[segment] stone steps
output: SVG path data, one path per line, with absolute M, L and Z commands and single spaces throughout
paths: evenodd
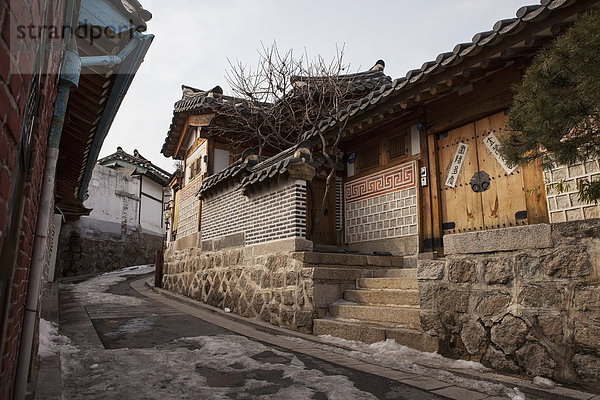
M 391 268 L 389 269 L 379 269 L 373 270 L 372 278 L 412 278 L 416 279 L 417 275 L 417 268 Z
M 370 343 L 391 339 L 402 345 L 423 351 L 434 352 L 438 350 L 438 338 L 431 337 L 422 331 L 420 323 L 420 303 L 416 268 L 382 268 L 372 272 L 372 277 L 364 276 L 356 280 L 356 288 L 343 290 L 343 299 L 328 305 L 328 318 L 318 319 L 314 321 L 313 333 L 319 335 L 330 335 L 350 340 L 355 340 Z
M 339 266 L 346 268 L 351 266 L 363 268 L 403 268 L 404 264 L 404 257 L 392 256 L 361 255 L 357 254 L 308 252 L 301 252 L 292 254 L 293 258 L 306 264 L 317 266 Z
M 378 306 L 374 305 L 346 304 L 334 303 L 328 308 L 332 317 L 348 320 L 358 320 L 374 324 L 398 327 L 407 327 L 413 329 L 420 329 L 420 308 L 412 306 Z
M 358 289 L 385 289 L 408 290 L 418 290 L 418 282 L 416 278 L 404 277 L 395 277 L 393 278 L 364 278 L 358 279 L 357 283 Z
M 349 340 L 359 341 L 370 344 L 388 339 L 394 340 L 399 344 L 422 351 L 431 352 L 436 352 L 438 349 L 438 342 L 437 338 L 432 337 L 417 329 L 412 329 L 392 327 L 387 327 L 363 322 L 345 321 L 337 319 L 317 319 L 314 323 L 313 333 L 316 335 L 329 335 Z
M 344 299 L 347 301 L 353 302 L 364 305 L 384 305 L 413 306 L 418 307 L 420 303 L 419 296 L 419 291 L 415 289 L 400 290 L 390 289 L 371 289 L 367 290 L 346 290 L 344 293 Z

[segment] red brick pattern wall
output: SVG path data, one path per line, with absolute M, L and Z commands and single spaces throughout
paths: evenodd
M 21 133 L 25 109 L 33 76 L 35 60 L 41 41 L 37 38 L 27 38 L 15 40 L 15 27 L 19 25 L 28 26 L 32 24 L 37 27 L 49 23 L 62 26 L 64 2 L 60 0 L 49 1 L 50 14 L 45 16 L 44 11 L 45 0 L 2 0 L 0 8 L 0 193 L 0 250 L 5 240 L 11 193 L 17 184 L 14 180 L 15 170 L 19 165 Z M 11 286 L 5 335 L 2 339 L 4 351 L 0 356 L 0 399 L 11 399 L 13 390 L 16 364 L 19 349 L 24 311 L 35 231 L 49 132 L 58 80 L 57 72 L 61 62 L 63 42 L 58 39 L 52 39 L 43 58 L 45 61 L 40 92 L 40 106 L 39 117 L 34 127 L 30 163 L 26 169 L 22 195 L 23 213 L 20 217 L 19 247 L 16 256 Z M 13 214 L 19 208 L 13 206 Z

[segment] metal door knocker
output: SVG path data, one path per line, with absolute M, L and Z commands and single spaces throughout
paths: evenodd
M 480 171 L 475 173 L 471 179 L 470 184 L 473 191 L 477 193 L 483 192 L 489 189 L 490 183 L 490 178 L 488 174 L 484 171 Z

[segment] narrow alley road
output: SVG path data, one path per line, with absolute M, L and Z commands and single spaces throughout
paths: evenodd
M 128 268 L 80 281 L 60 284 L 58 292 L 59 328 L 41 320 L 40 354 L 43 360 L 34 400 L 128 399 L 314 399 L 321 400 L 388 399 L 525 400 L 556 399 L 600 400 L 600 396 L 556 385 L 543 388 L 522 379 L 500 375 L 478 363 L 443 358 L 439 354 L 418 352 L 389 341 L 369 345 L 330 337 L 318 337 L 293 333 L 261 322 L 247 320 L 166 292 L 157 292 L 145 283 L 152 279 L 153 267 Z
M 143 285 L 135 285 L 142 293 L 130 286 L 149 270 L 137 269 L 108 274 L 75 284 L 61 285 L 59 296 L 61 334 L 70 338 L 71 344 L 61 350 L 64 399 L 253 399 L 259 398 L 320 399 L 439 399 L 444 398 L 395 381 L 337 365 L 303 354 L 283 350 L 277 346 L 256 341 L 165 305 L 152 298 L 157 295 Z

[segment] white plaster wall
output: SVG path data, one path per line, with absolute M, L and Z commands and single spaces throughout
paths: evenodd
M 216 149 L 214 151 L 214 172 L 215 174 L 223 170 L 229 166 L 229 151 L 226 150 Z
M 98 232 L 113 235 L 121 235 L 122 221 L 125 221 L 129 229 L 138 227 L 140 177 L 133 177 L 97 164 L 94 169 L 88 190 L 88 198 L 84 203 L 84 207 L 92 209 L 90 215 L 81 217 L 75 225 L 84 233 L 94 234 Z
M 163 192 L 163 188 L 160 184 L 153 181 L 147 177 L 142 176 L 142 184 L 141 207 L 140 221 L 142 229 L 146 231 L 163 234 L 164 230 L 162 222 L 162 216 L 163 204 L 162 200 Z M 158 198 L 162 201 L 157 201 Z

